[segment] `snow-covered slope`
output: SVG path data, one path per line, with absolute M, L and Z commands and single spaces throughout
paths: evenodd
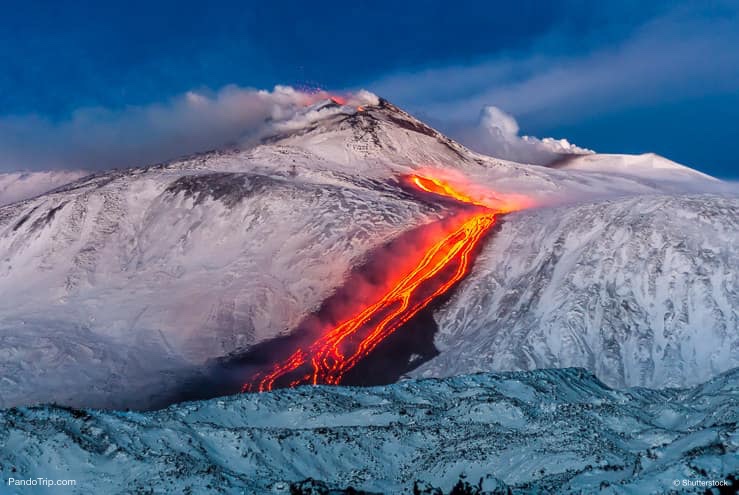
M 297 119 L 277 125 L 278 133 L 256 146 L 204 154 L 152 167 L 101 173 L 39 197 L 0 208 L 0 407 L 50 401 L 77 406 L 146 407 L 162 403 L 164 392 L 178 387 L 178 381 L 208 361 L 289 331 L 340 285 L 348 271 L 371 249 L 409 229 L 445 216 L 442 206 L 421 201 L 399 188 L 396 176 L 415 170 L 433 168 L 462 174 L 467 180 L 500 193 L 523 195 L 538 205 L 567 204 L 583 200 L 675 193 L 681 185 L 638 177 L 553 169 L 504 161 L 473 153 L 385 101 L 378 100 L 359 109 L 325 101 L 306 109 Z M 715 265 L 721 307 L 738 307 L 734 258 L 718 258 Z M 700 323 L 722 321 L 729 342 L 736 342 L 737 319 L 728 312 L 714 317 L 707 307 L 695 310 L 681 331 L 698 335 L 704 331 Z M 655 332 L 651 326 L 666 301 L 644 302 L 631 317 L 640 332 Z M 702 230 L 682 231 L 679 216 L 664 215 L 666 223 L 677 222 L 664 235 L 691 235 L 685 256 L 700 255 Z M 735 202 L 716 210 L 715 224 L 735 225 Z M 661 283 L 701 276 L 694 265 L 681 273 L 664 272 Z M 572 289 L 573 304 L 588 308 L 597 293 Z M 612 253 L 627 237 L 604 238 L 598 252 Z M 637 236 L 646 246 L 656 225 L 644 221 Z M 616 271 L 603 271 L 602 287 L 613 285 Z M 520 238 L 521 242 L 545 246 L 550 239 Z M 526 271 L 531 258 L 520 258 L 510 262 Z M 506 225 L 527 221 L 525 215 L 511 216 Z M 549 235 L 551 230 L 523 231 L 522 235 Z M 442 322 L 443 335 L 457 333 L 454 327 Z M 727 231 L 721 243 L 735 239 L 736 231 Z M 599 212 L 608 222 L 613 211 L 604 207 Z M 722 357 L 710 374 L 726 368 Z M 573 226 L 578 219 L 560 210 Z M 504 286 L 492 298 L 515 289 Z M 556 334 L 546 344 L 559 346 Z M 706 198 L 710 206 L 721 199 Z
M 61 170 L 56 171 L 28 172 L 18 172 L 0 173 L 0 206 L 8 204 L 37 196 L 51 190 L 74 181 L 88 174 L 88 172 L 81 171 Z
M 687 182 L 699 180 L 711 180 L 712 177 L 653 153 L 645 153 L 640 155 L 616 154 L 593 154 L 571 155 L 555 163 L 555 167 L 567 170 L 587 171 L 611 174 L 677 182 Z
M 36 478 L 77 480 L 72 494 L 169 493 L 288 494 L 290 484 L 307 478 L 323 480 L 331 487 L 349 487 L 387 494 L 410 494 L 414 479 L 448 491 L 464 474 L 474 485 L 482 478 L 483 488 L 498 493 L 667 493 L 676 481 L 726 480 L 739 470 L 739 372 L 735 370 L 693 389 L 655 391 L 644 389 L 610 390 L 582 369 L 567 369 L 463 376 L 440 380 L 407 381 L 379 388 L 310 387 L 181 404 L 155 413 L 107 412 L 49 407 L 0 411 L 0 470 L 3 480 Z M 3 487 L 3 493 L 29 493 L 29 487 Z M 703 493 L 705 488 L 680 486 L 679 493 Z
M 422 376 L 443 376 L 474 371 L 581 366 L 594 371 L 599 378 L 612 386 L 681 386 L 699 383 L 725 370 L 739 366 L 739 199 L 709 195 L 644 196 L 572 206 L 518 212 L 508 216 L 478 259 L 473 273 L 463 282 L 453 298 L 437 316 L 441 330 L 436 340 L 442 354 L 415 372 Z
M 271 171 L 217 172 L 199 169 L 197 159 L 190 166 L 102 175 L 60 192 L 0 210 L 0 277 L 4 296 L 0 302 L 0 366 L 3 378 L 0 406 L 39 401 L 124 407 L 142 392 L 140 381 L 159 374 L 159 389 L 173 385 L 163 372 L 194 366 L 291 329 L 308 312 L 316 308 L 363 253 L 417 224 L 439 216 L 434 207 L 411 200 L 400 188 L 372 180 L 328 174 L 295 175 Z M 243 167 L 242 155 L 224 157 L 223 161 Z M 219 162 L 210 155 L 209 166 Z

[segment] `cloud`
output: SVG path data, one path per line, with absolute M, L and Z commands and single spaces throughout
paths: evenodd
M 325 92 L 305 93 L 286 86 L 277 86 L 271 91 L 240 88 L 236 86 L 228 86 L 213 94 L 190 91 L 163 104 L 127 107 L 116 110 L 101 108 L 86 108 L 75 111 L 69 118 L 61 121 L 53 121 L 34 115 L 0 117 L 0 171 L 24 170 L 77 169 L 102 169 L 150 164 L 192 153 L 230 145 L 251 143 L 271 132 L 299 125 L 338 109 L 311 110 L 309 105 L 332 96 Z M 344 95 L 348 106 L 376 101 L 376 97 L 369 92 L 360 92 Z
M 364 85 L 374 92 L 429 118 L 455 123 L 473 120 L 481 107 L 494 105 L 530 123 L 559 125 L 576 122 L 610 111 L 636 106 L 681 101 L 687 98 L 736 91 L 736 83 L 739 79 L 739 9 L 735 4 L 718 2 L 711 8 L 707 5 L 701 10 L 676 7 L 671 11 L 651 20 L 618 39 L 605 38 L 597 43 L 589 41 L 587 50 L 582 47 L 584 41 L 563 33 L 552 33 L 533 41 L 526 49 L 495 55 L 470 63 L 399 72 Z
M 486 106 L 482 110 L 478 124 L 474 126 L 459 128 L 453 133 L 456 138 L 472 149 L 481 153 L 500 158 L 519 162 L 546 165 L 566 155 L 592 153 L 594 151 L 578 147 L 564 139 L 545 138 L 541 139 L 530 136 L 519 136 L 519 126 L 514 117 L 494 106 Z

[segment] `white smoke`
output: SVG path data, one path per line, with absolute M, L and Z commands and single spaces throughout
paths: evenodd
M 270 91 L 227 86 L 214 93 L 190 91 L 163 104 L 158 103 L 144 106 L 131 106 L 120 109 L 88 108 L 77 110 L 66 119 L 54 121 L 34 115 L 0 117 L 0 171 L 21 170 L 78 169 L 102 169 L 150 164 L 192 153 L 235 144 L 245 145 L 278 130 L 322 117 L 331 112 L 344 111 L 350 106 L 377 103 L 377 97 L 365 91 L 342 96 L 341 101 L 348 105 L 342 109 L 332 108 L 311 112 L 310 105 L 333 96 L 327 92 L 305 93 L 286 86 L 277 86 Z
M 495 106 L 485 106 L 482 111 L 477 126 L 462 129 L 456 133 L 459 140 L 475 151 L 499 158 L 526 163 L 546 165 L 566 155 L 595 153 L 591 150 L 582 148 L 571 143 L 565 139 L 545 138 L 541 139 L 525 135 L 519 136 L 520 127 L 514 117 Z

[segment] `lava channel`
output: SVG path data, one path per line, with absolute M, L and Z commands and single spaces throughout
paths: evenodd
M 441 221 L 438 236 L 428 241 L 428 247 L 420 251 L 414 260 L 407 260 L 402 273 L 397 274 L 390 285 L 340 323 L 326 329 L 310 343 L 299 347 L 286 359 L 278 363 L 268 372 L 255 375 L 242 388 L 243 392 L 272 390 L 276 386 L 295 386 L 303 384 L 341 384 L 345 374 L 370 353 L 383 341 L 435 300 L 446 293 L 469 272 L 473 253 L 483 238 L 495 224 L 497 215 L 511 208 L 492 207 L 455 188 L 444 180 L 416 175 L 404 177 L 406 185 L 422 192 L 459 203 L 463 206 L 450 221 Z

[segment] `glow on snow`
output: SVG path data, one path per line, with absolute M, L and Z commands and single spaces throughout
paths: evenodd
M 410 175 L 403 179 L 408 185 L 426 193 L 454 200 L 470 207 L 460 213 L 462 222 L 451 225 L 436 238 L 431 239 L 428 246 L 397 279 L 391 286 L 379 293 L 374 301 L 359 309 L 336 326 L 329 328 L 311 343 L 296 350 L 288 358 L 274 366 L 269 372 L 255 376 L 243 386 L 243 391 L 270 391 L 278 380 L 292 387 L 301 384 L 340 384 L 345 374 L 360 361 L 372 352 L 381 342 L 411 319 L 438 297 L 444 294 L 469 272 L 472 253 L 496 222 L 496 215 L 510 209 L 494 208 L 474 198 L 443 179 L 419 175 Z

